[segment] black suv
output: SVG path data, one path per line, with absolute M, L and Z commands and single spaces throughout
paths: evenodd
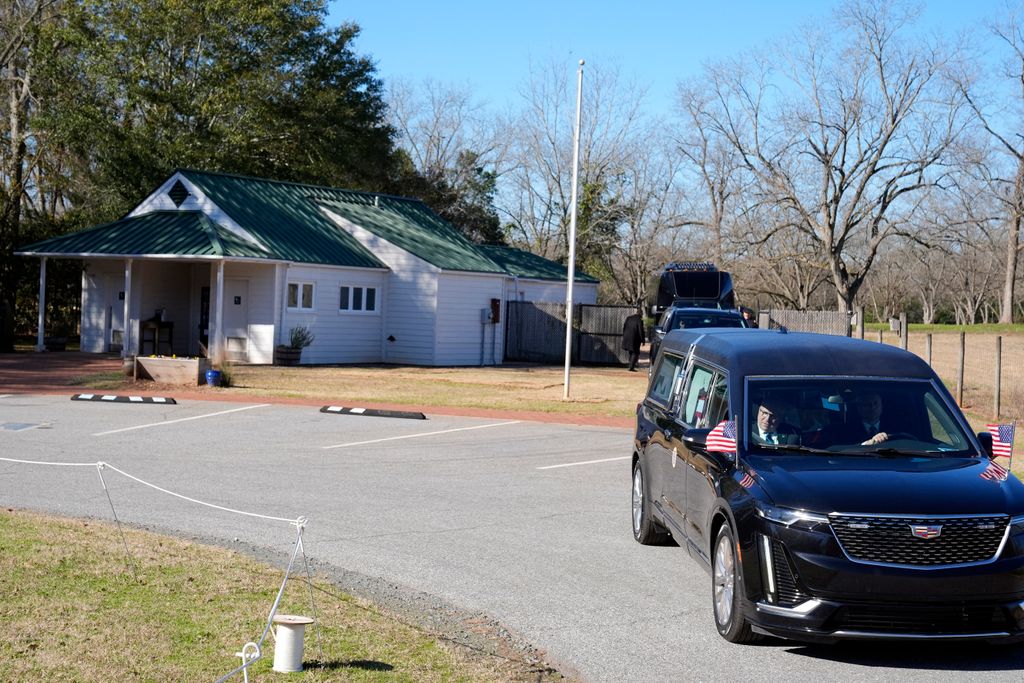
M 988 434 L 975 434 L 940 379 L 919 357 L 891 346 L 841 337 L 779 331 L 713 329 L 671 332 L 666 336 L 644 401 L 638 406 L 632 465 L 632 531 L 637 542 L 650 545 L 672 537 L 710 573 L 713 611 L 719 633 L 730 642 L 749 642 L 761 634 L 828 643 L 841 639 L 977 639 L 1005 643 L 1024 639 L 1024 485 L 992 460 Z
M 724 327 L 728 328 L 749 327 L 739 311 L 696 307 L 673 307 L 664 311 L 653 330 L 651 337 L 650 356 L 652 367 L 661 343 L 665 335 L 671 330 L 715 327 Z

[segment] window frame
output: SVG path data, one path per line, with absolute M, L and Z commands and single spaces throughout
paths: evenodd
M 380 295 L 381 287 L 374 285 L 368 285 L 362 284 L 356 285 L 342 283 L 338 285 L 338 315 L 380 315 L 380 307 L 381 299 Z M 341 292 L 346 289 L 348 290 L 348 308 L 341 308 Z M 359 289 L 361 293 L 360 298 L 361 308 L 353 308 L 356 296 L 355 290 Z M 367 309 L 368 292 L 373 291 L 373 295 L 374 309 Z
M 687 358 L 672 352 L 665 352 L 660 354 L 660 358 L 651 379 L 645 398 L 645 400 L 670 413 L 675 402 L 675 398 L 679 393 L 681 382 L 687 375 Z M 668 392 L 665 397 L 654 395 L 653 389 L 663 367 L 668 363 L 670 358 L 677 362 L 674 375 Z
M 285 302 L 286 311 L 305 311 L 307 312 L 316 310 L 316 282 L 303 280 L 289 280 L 286 285 Z M 306 307 L 302 305 L 303 298 L 302 294 L 306 286 L 310 286 L 310 306 Z M 297 288 L 296 306 L 290 305 L 290 289 L 294 284 Z

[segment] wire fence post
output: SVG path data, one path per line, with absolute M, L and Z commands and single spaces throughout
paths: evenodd
M 959 406 L 963 407 L 963 395 L 965 352 L 965 332 L 961 331 L 959 334 L 959 356 L 957 380 L 957 402 Z
M 899 320 L 900 329 L 901 347 L 904 351 L 908 349 L 908 341 L 909 333 L 907 317 L 907 313 L 901 313 Z
M 932 333 L 926 333 L 926 359 L 929 367 L 932 367 Z
M 1000 415 L 1001 383 L 1001 336 L 996 336 L 995 363 L 995 376 L 994 399 L 994 406 L 993 419 L 998 420 Z

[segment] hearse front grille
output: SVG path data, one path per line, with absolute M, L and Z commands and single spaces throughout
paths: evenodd
M 1016 631 L 1016 627 L 1001 607 L 990 605 L 961 605 L 909 606 L 850 605 L 839 608 L 826 625 L 829 630 L 875 632 L 901 634 L 947 635 L 979 633 L 1008 632 Z
M 1009 518 L 1003 515 L 968 517 L 924 517 L 858 516 L 834 514 L 830 516 L 831 527 L 838 541 L 848 556 L 855 561 L 874 563 L 923 567 L 973 564 L 994 560 L 1004 537 Z

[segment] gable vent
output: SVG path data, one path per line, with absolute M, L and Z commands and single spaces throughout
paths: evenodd
M 179 179 L 167 193 L 170 199 L 174 202 L 175 206 L 180 207 L 183 202 L 187 199 L 190 193 Z

